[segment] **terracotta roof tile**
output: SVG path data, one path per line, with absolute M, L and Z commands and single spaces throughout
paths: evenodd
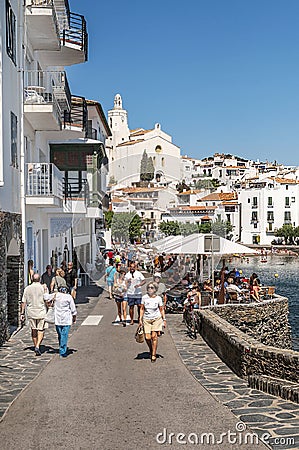
M 117 145 L 117 147 L 126 146 L 135 145 L 137 143 L 145 141 L 143 139 L 139 139 L 138 140 L 128 141 L 122 142 L 122 143 Z

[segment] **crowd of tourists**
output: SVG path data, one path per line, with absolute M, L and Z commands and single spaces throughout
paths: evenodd
M 107 285 L 107 292 L 110 299 L 115 301 L 117 314 L 117 320 L 113 322 L 124 326 L 137 324 L 143 327 L 145 339 L 149 349 L 151 361 L 156 362 L 158 337 L 162 335 L 166 324 L 165 313 L 169 311 L 168 300 L 179 295 L 183 312 L 189 306 L 195 309 L 204 306 L 213 305 L 220 303 L 260 301 L 261 282 L 257 274 L 253 273 L 249 279 L 243 276 L 242 270 L 224 268 L 219 272 L 214 272 L 212 279 L 208 279 L 199 282 L 197 266 L 188 256 L 180 257 L 162 254 L 151 257 L 147 255 L 142 259 L 136 250 L 120 251 L 111 249 L 104 253 L 106 264 L 104 279 Z M 48 308 L 53 308 L 55 325 L 58 337 L 60 357 L 65 357 L 67 353 L 67 345 L 68 335 L 71 324 L 75 322 L 77 313 L 75 303 L 78 281 L 77 273 L 72 262 L 67 263 L 63 262 L 54 272 L 49 264 L 41 277 L 32 270 L 33 265 L 28 266 L 29 285 L 25 288 L 22 300 L 21 320 L 24 320 L 25 306 L 31 330 L 35 354 L 41 356 L 40 347 L 47 324 L 46 318 Z

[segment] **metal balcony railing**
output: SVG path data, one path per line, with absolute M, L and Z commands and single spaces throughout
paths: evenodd
M 87 130 L 86 137 L 90 139 L 97 140 L 97 137 L 98 133 L 96 129 L 88 127 Z
M 87 130 L 87 117 L 88 119 L 87 110 L 87 106 L 85 98 L 76 96 L 71 96 L 71 107 L 70 111 L 64 111 L 64 128 L 67 128 L 69 126 L 78 128 L 82 130 Z
M 58 122 L 61 124 L 66 112 L 70 111 L 71 103 L 71 94 L 65 71 L 52 71 L 30 70 L 28 71 L 24 71 L 24 104 L 49 104 L 53 105 L 53 112 Z
M 62 30 L 66 28 L 69 28 L 69 21 L 70 11 L 69 4 L 68 0 L 54 0 L 54 3 L 60 31 L 62 35 Z
M 77 47 L 84 52 L 85 57 L 85 61 L 87 61 L 88 55 L 88 38 L 86 22 L 84 16 L 77 14 L 68 11 L 67 15 L 68 17 L 68 24 L 63 29 L 61 33 L 61 41 L 64 46 L 68 45 Z
M 58 198 L 63 199 L 63 178 L 62 174 L 56 166 L 52 163 L 26 163 L 26 196 L 43 197 L 54 196 Z
M 84 200 L 84 201 L 86 205 L 88 201 L 89 189 L 88 183 L 86 178 L 80 179 L 81 178 L 76 178 L 72 177 L 74 178 L 64 178 L 63 181 L 63 188 L 64 196 L 65 200 L 69 199 L 70 200 Z

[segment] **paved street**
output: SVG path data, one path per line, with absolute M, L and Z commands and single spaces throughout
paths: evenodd
M 289 436 L 298 434 L 299 406 L 247 388 L 246 383 L 235 376 L 200 339 L 193 341 L 186 335 L 179 315 L 168 316 L 169 328 L 159 342 L 158 352 L 160 356 L 155 364 L 151 364 L 145 344 L 136 344 L 134 340 L 135 326 L 123 326 L 113 324 L 116 314 L 115 305 L 103 294 L 98 297 L 99 289 L 95 287 L 82 289 L 78 307 L 79 321 L 73 329 L 69 344 L 72 354 L 64 360 L 58 358 L 56 337 L 53 327 L 47 332 L 43 356 L 39 358 L 34 356 L 28 331 L 23 329 L 5 345 L 1 352 L 1 395 L 2 411 L 21 392 L 5 414 L 0 425 L 1 449 L 42 449 L 46 448 L 83 449 L 122 449 L 127 450 L 168 447 L 176 449 L 190 447 L 196 438 L 203 441 L 200 448 L 240 449 L 268 448 L 263 444 L 244 444 L 245 434 L 270 430 L 273 436 Z M 82 326 L 82 321 L 88 316 L 103 316 L 98 325 Z M 238 444 L 228 440 L 228 432 L 237 434 Z M 176 441 L 187 439 L 191 441 L 185 445 Z M 299 448 L 285 445 L 277 448 Z M 244 431 L 245 424 L 252 426 Z M 206 433 L 211 433 L 208 443 Z

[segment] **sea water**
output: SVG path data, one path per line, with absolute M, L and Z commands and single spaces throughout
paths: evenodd
M 256 257 L 227 259 L 226 264 L 231 271 L 234 268 L 243 271 L 242 275 L 249 278 L 254 271 L 258 276 L 262 285 L 269 286 L 275 286 L 275 293 L 288 298 L 289 304 L 289 322 L 291 327 L 292 333 L 293 349 L 299 351 L 299 257 L 271 255 L 268 255 L 267 258 Z

